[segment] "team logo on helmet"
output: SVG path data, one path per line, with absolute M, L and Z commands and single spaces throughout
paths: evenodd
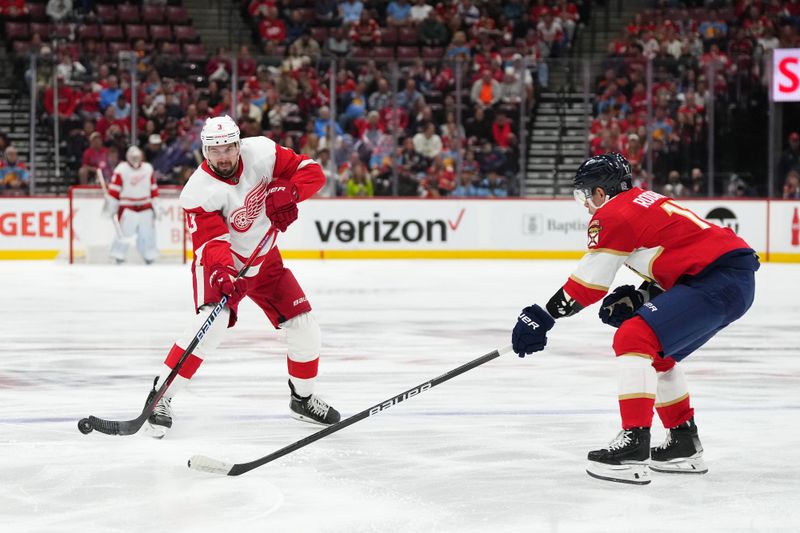
M 229 216 L 230 226 L 238 232 L 245 232 L 250 229 L 255 219 L 258 218 L 264 209 L 267 186 L 267 178 L 263 178 L 246 196 L 244 202 L 244 206 L 232 212 Z
M 597 247 L 602 227 L 599 220 L 593 219 L 590 224 L 587 231 L 588 235 L 588 247 L 591 248 Z

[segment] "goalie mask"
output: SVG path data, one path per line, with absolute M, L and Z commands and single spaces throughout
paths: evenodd
M 130 146 L 126 153 L 126 160 L 132 167 L 137 168 L 142 164 L 144 157 L 142 150 L 136 146 Z
M 240 146 L 240 130 L 235 121 L 229 115 L 218 117 L 213 117 L 206 120 L 201 132 L 202 151 L 210 167 L 220 176 L 229 177 L 234 173 L 238 165 Z
M 609 198 L 632 188 L 631 167 L 626 158 L 617 153 L 606 153 L 588 159 L 579 167 L 574 178 L 574 197 L 582 206 L 591 199 L 597 187 L 601 187 Z

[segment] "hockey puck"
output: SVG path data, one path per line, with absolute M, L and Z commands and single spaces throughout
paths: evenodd
M 78 427 L 79 431 L 83 434 L 88 434 L 92 432 L 94 428 L 88 418 L 84 418 L 78 421 Z

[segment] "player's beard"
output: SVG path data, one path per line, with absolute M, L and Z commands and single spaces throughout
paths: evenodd
M 208 161 L 208 163 L 212 170 L 221 177 L 226 178 L 230 178 L 236 171 L 238 167 L 238 159 L 230 166 L 228 170 L 224 170 L 220 168 Z

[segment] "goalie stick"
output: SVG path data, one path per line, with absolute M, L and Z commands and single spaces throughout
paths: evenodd
M 144 407 L 140 415 L 135 419 L 124 421 L 112 421 L 91 416 L 81 419 L 78 423 L 79 431 L 84 434 L 88 434 L 95 430 L 108 435 L 131 435 L 138 432 L 152 412 L 155 406 L 165 393 L 174 380 L 185 361 L 201 341 L 215 320 L 222 311 L 227 303 L 228 297 L 223 295 L 185 350 L 180 358 L 159 388 L 150 400 Z M 256 247 L 242 268 L 237 274 L 236 278 L 242 277 L 250 268 L 261 250 L 269 243 L 268 251 L 274 246 L 278 231 L 271 227 Z
M 424 392 L 440 384 L 496 358 L 509 351 L 513 348 L 509 345 L 495 350 L 406 391 L 325 428 L 313 434 L 265 456 L 250 462 L 233 464 L 221 461 L 201 455 L 194 455 L 188 462 L 188 468 L 209 473 L 233 476 L 237 476 L 243 474 L 295 451 L 366 418 L 373 416 L 395 405 Z
M 111 217 L 117 237 L 125 241 L 131 242 L 135 239 L 135 235 L 126 237 L 122 230 L 119 217 L 117 213 L 111 213 Z M 102 169 L 98 168 L 96 170 L 96 177 L 103 191 L 105 203 L 110 206 L 109 202 L 110 196 L 105 178 L 102 173 Z M 106 208 L 104 205 L 104 212 Z

